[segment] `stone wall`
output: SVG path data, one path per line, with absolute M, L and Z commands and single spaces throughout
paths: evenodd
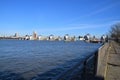
M 96 75 L 97 77 L 101 77 L 104 78 L 106 73 L 107 63 L 109 51 L 108 53 L 109 45 L 109 43 L 105 43 L 104 45 L 99 48 L 97 58 L 97 66 Z

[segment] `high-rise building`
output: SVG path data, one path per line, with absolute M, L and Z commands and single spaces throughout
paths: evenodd
M 15 33 L 14 37 L 18 37 L 18 33 Z
M 33 32 L 33 39 L 36 40 L 37 40 L 37 33 L 35 32 Z

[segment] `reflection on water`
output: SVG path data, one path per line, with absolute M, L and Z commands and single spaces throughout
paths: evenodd
M 71 42 L 55 41 L 29 41 L 11 40 L 0 40 L 0 76 L 3 72 L 7 71 L 14 72 L 12 73 L 20 74 L 23 78 L 28 79 L 29 79 L 39 74 L 39 75 L 49 71 L 56 68 L 61 68 L 61 71 L 70 67 L 86 57 L 93 54 L 93 52 L 94 52 L 99 48 L 101 44 L 86 43 L 82 41 Z M 67 67 L 63 67 L 63 63 L 65 66 Z M 59 69 L 55 71 L 59 71 Z M 61 67 L 62 65 L 62 69 Z

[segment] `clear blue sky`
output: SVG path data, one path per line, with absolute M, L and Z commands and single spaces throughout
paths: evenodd
M 30 34 L 32 34 L 33 31 L 35 31 L 39 34 L 44 35 L 48 35 L 52 34 L 57 35 L 62 35 L 66 34 L 75 35 L 84 35 L 88 33 L 92 34 L 90 35 L 95 35 L 100 36 L 98 35 L 106 34 L 110 28 L 111 25 L 115 23 L 120 21 L 120 0 L 0 0 L 0 34 L 4 34 L 11 35 L 17 32 L 21 35 Z

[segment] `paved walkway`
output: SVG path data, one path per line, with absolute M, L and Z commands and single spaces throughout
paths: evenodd
M 119 45 L 116 43 L 115 42 L 111 42 L 111 45 L 109 49 L 109 54 L 107 64 L 107 68 L 105 80 L 120 80 L 120 45 Z

